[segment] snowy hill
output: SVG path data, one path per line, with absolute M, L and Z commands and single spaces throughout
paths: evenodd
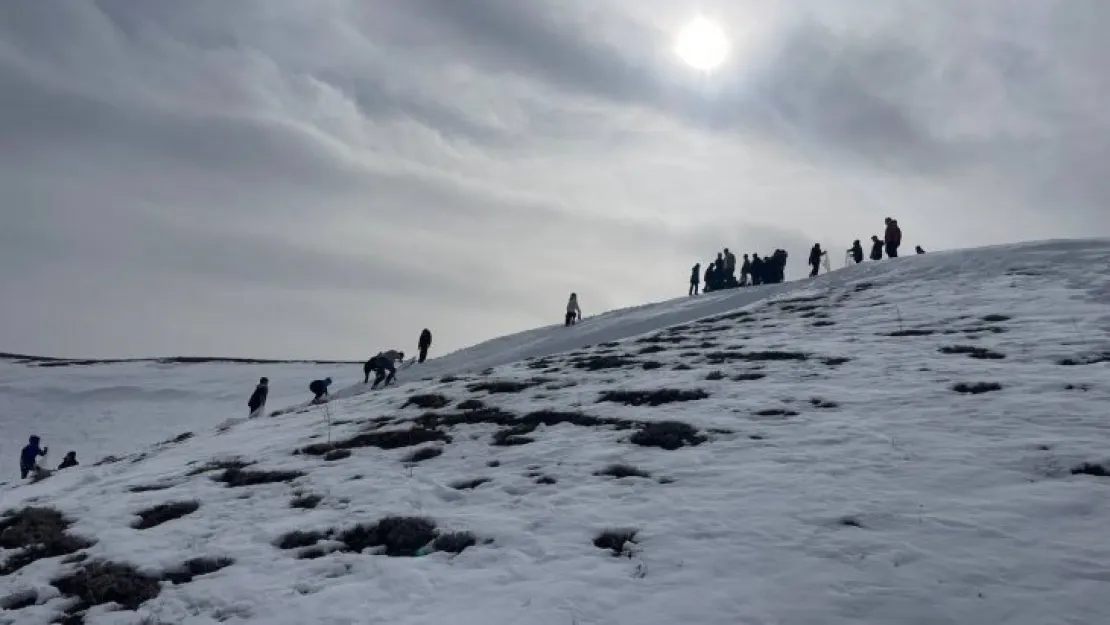
M 1110 622 L 1110 546 L 1104 535 L 1110 512 L 1110 403 L 1110 242 L 1068 241 L 935 254 L 855 267 L 806 282 L 685 299 L 592 318 L 574 329 L 549 328 L 493 341 L 407 370 L 408 384 L 376 393 L 351 383 L 327 407 L 297 408 L 273 418 L 226 422 L 235 410 L 200 420 L 217 428 L 171 423 L 189 435 L 133 452 L 116 461 L 59 472 L 40 482 L 0 487 L 0 624 L 107 623 L 410 624 L 784 624 L 1002 623 L 1031 625 Z M 252 367 L 233 388 L 240 398 L 261 370 Z M 132 369 L 133 385 L 147 388 L 150 370 Z M 67 367 L 26 374 L 51 376 Z

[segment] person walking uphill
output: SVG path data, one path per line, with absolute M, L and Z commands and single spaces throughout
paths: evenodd
M 877 236 L 873 235 L 872 238 L 872 247 L 870 255 L 870 259 L 873 261 L 877 261 L 882 260 L 884 243 Z
M 22 449 L 20 463 L 21 478 L 24 479 L 35 469 L 38 457 L 47 455 L 48 448 L 40 448 L 40 438 L 37 436 L 30 436 L 28 444 Z
M 420 335 L 418 343 L 418 354 L 419 352 L 418 361 L 420 363 L 424 363 L 427 358 L 427 353 L 432 343 L 432 335 L 429 329 L 425 328 Z
M 688 295 L 692 296 L 698 294 L 701 274 L 700 269 L 701 265 L 698 263 L 693 266 L 690 278 L 689 290 Z
M 808 261 L 811 268 L 810 278 L 818 276 L 823 253 L 819 243 L 816 243 L 811 250 Z
M 386 387 L 395 380 L 396 370 L 394 364 L 397 361 L 403 361 L 404 357 L 404 353 L 396 350 L 389 350 L 384 352 L 380 352 L 365 363 L 364 368 L 364 372 L 365 376 L 364 383 L 369 382 L 369 374 L 371 371 L 375 373 L 375 381 L 371 388 L 375 389 L 384 381 Z
M 332 383 L 332 379 L 329 377 L 322 380 L 315 380 L 310 383 L 309 390 L 315 395 L 311 403 L 320 403 L 328 394 L 328 388 Z
M 569 327 L 582 319 L 582 313 L 578 302 L 576 293 L 571 293 L 566 308 L 565 327 Z
M 253 418 L 261 415 L 266 403 L 268 395 L 268 378 L 262 377 L 253 392 L 248 401 L 249 417 Z
M 898 257 L 898 249 L 901 242 L 902 234 L 896 220 L 888 217 L 885 219 L 886 227 L 884 236 L 885 250 L 888 258 L 894 258 Z

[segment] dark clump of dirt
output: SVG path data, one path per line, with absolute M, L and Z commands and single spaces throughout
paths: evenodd
M 414 556 L 437 537 L 435 524 L 428 519 L 417 517 L 387 517 L 372 525 L 357 525 L 338 534 L 337 539 L 345 545 L 347 551 L 359 553 L 369 548 L 381 548 L 385 555 L 393 557 L 410 557 Z
M 461 402 L 456 406 L 457 409 L 467 411 L 481 410 L 486 408 L 486 404 L 480 400 L 471 398 L 473 399 L 468 399 Z
M 161 442 L 159 445 L 177 444 L 188 440 L 195 435 L 191 432 L 185 432 L 170 439 Z
M 994 391 L 998 391 L 1003 388 L 1001 384 L 992 382 L 977 382 L 975 383 L 959 383 L 951 387 L 953 391 L 964 394 L 980 394 Z
M 477 544 L 477 539 L 471 532 L 450 532 L 438 535 L 432 545 L 433 550 L 447 553 L 458 554 L 467 548 Z
M 726 362 L 739 361 L 761 362 L 762 361 L 806 361 L 810 355 L 802 352 L 776 351 L 764 351 L 746 352 L 735 350 L 737 351 L 723 351 L 713 352 L 706 354 L 706 358 L 710 363 L 717 364 Z
M 887 336 L 894 337 L 910 337 L 929 336 L 935 334 L 937 331 L 930 329 L 904 329 L 902 330 L 894 331 L 887 334 Z
M 183 584 L 191 582 L 194 578 L 216 572 L 235 563 L 233 559 L 223 557 L 219 558 L 203 557 L 188 560 L 179 567 L 175 569 L 164 572 L 161 578 L 174 584 Z
M 655 370 L 663 367 L 662 363 L 655 361 L 647 361 L 643 362 L 641 366 L 643 370 Z
M 470 490 L 476 488 L 481 485 L 493 481 L 489 478 L 475 478 L 473 479 L 457 481 L 451 484 L 451 487 L 457 490 Z
M 1007 321 L 1011 319 L 1011 317 L 1005 315 L 995 314 L 990 314 L 981 318 L 982 322 L 993 323 L 997 323 Z
M 375 447 L 383 449 L 393 449 L 413 446 L 429 442 L 451 442 L 451 438 L 439 430 L 420 427 L 414 427 L 407 430 L 397 430 L 366 432 L 347 439 L 336 441 L 330 444 L 324 443 L 315 443 L 302 448 L 300 452 L 311 455 L 323 455 L 335 449 L 351 449 L 367 447 Z
M 762 379 L 766 377 L 766 374 L 754 372 L 744 372 L 746 373 L 741 373 L 734 376 L 731 379 L 735 381 L 752 381 Z
M 26 507 L 17 511 L 9 511 L 0 521 L 0 548 L 16 551 L 0 564 L 0 576 L 9 575 L 38 560 L 48 558 L 70 555 L 93 545 L 92 541 L 66 533 L 72 522 L 61 513 L 53 508 L 41 507 Z
M 811 405 L 817 408 L 826 409 L 832 409 L 840 406 L 835 402 L 827 400 L 820 398 L 813 398 L 809 400 Z
M 85 564 L 75 571 L 50 582 L 64 595 L 77 598 L 79 602 L 66 611 L 71 615 L 76 615 L 94 606 L 105 604 L 114 603 L 128 610 L 135 610 L 144 603 L 158 596 L 161 589 L 159 578 L 142 573 L 130 564 L 110 562 L 94 562 Z
M 697 429 L 686 423 L 675 421 L 660 421 L 646 424 L 629 439 L 632 444 L 648 447 L 656 447 L 668 450 L 675 450 L 687 445 L 692 446 L 700 445 L 708 440 L 704 435 L 699 434 Z
M 150 492 L 164 490 L 168 489 L 174 486 L 174 484 L 170 484 L 165 484 L 139 485 L 128 487 L 128 491 L 134 493 Z
M 685 371 L 693 369 L 691 366 L 684 363 L 678 363 L 672 370 L 679 371 Z
M 535 442 L 534 438 L 522 435 L 534 430 L 536 427 L 519 426 L 514 427 L 501 430 L 495 433 L 492 440 L 492 444 L 496 446 L 516 446 L 529 444 Z
M 650 473 L 629 465 L 617 463 L 610 465 L 604 469 L 595 472 L 594 475 L 599 476 L 606 476 L 619 479 L 623 478 L 632 477 L 651 478 Z
M 550 476 L 544 475 L 539 475 L 534 478 L 534 483 L 542 485 L 553 485 L 557 483 L 556 478 Z
M 347 458 L 351 456 L 351 451 L 348 449 L 333 449 L 323 454 L 323 459 L 326 461 L 335 461 Z
M 215 481 L 223 483 L 230 487 L 242 487 L 283 482 L 289 482 L 303 476 L 304 472 L 287 470 L 280 470 L 270 471 L 230 468 L 224 471 L 221 475 L 213 478 Z
M 316 508 L 323 498 L 319 495 L 315 494 L 309 494 L 305 495 L 300 495 L 292 499 L 289 507 L 301 509 L 312 509 Z
M 985 348 L 973 346 L 961 345 L 941 347 L 938 351 L 944 354 L 965 354 L 972 358 L 979 359 L 1004 359 L 1005 355 Z
M 406 408 L 411 405 L 421 409 L 439 409 L 448 406 L 451 400 L 444 396 L 439 394 L 417 394 L 412 396 L 402 405 L 402 409 Z
M 582 358 L 578 358 L 570 361 L 575 368 L 589 371 L 593 371 L 615 369 L 630 367 L 636 365 L 637 361 L 626 356 L 618 355 L 608 355 L 604 356 L 594 356 Z
M 139 520 L 132 525 L 133 529 L 143 530 L 152 528 L 172 520 L 181 518 L 198 510 L 200 506 L 199 501 L 181 501 L 161 504 L 138 512 Z
M 296 530 L 282 535 L 274 544 L 280 549 L 289 550 L 312 546 L 323 540 L 329 538 L 330 532 L 310 531 Z
M 666 351 L 666 348 L 659 345 L 650 345 L 643 348 L 637 352 L 641 355 L 647 355 L 654 354 Z
M 835 322 L 825 319 L 821 319 L 813 322 L 812 325 L 814 327 L 827 327 L 836 325 Z
M 838 524 L 845 527 L 863 528 L 862 522 L 857 519 L 853 517 L 844 517 L 838 520 Z
M 1073 358 L 1065 358 L 1058 361 L 1058 364 L 1064 366 L 1082 366 L 1094 364 L 1099 364 L 1105 362 L 1110 362 L 1110 352 L 1104 352 L 1100 353 L 1095 353 L 1080 355 Z
M 486 463 L 487 467 L 494 468 L 501 466 L 499 465 L 501 464 L 499 460 L 491 460 Z
M 1074 475 L 1081 475 L 1079 474 L 1101 477 L 1110 477 L 1110 469 L 1105 465 L 1086 462 L 1071 469 L 1071 474 Z
M 661 389 L 650 391 L 645 390 L 633 391 L 619 390 L 602 392 L 597 403 L 605 402 L 620 403 L 632 406 L 657 406 L 669 403 L 703 400 L 709 397 L 708 393 L 700 389 Z
M 758 411 L 754 413 L 757 416 L 766 417 L 779 416 L 784 417 L 797 416 L 799 413 L 789 409 L 781 408 L 776 408 L 772 409 L 766 409 Z
M 467 386 L 468 390 L 472 392 L 486 392 L 492 394 L 499 394 L 518 393 L 530 388 L 546 383 L 548 380 L 541 378 L 535 378 L 528 380 L 499 380 L 477 383 Z
M 613 556 L 618 557 L 626 555 L 629 543 L 635 544 L 638 531 L 633 529 L 610 529 L 602 532 L 594 539 L 593 543 L 597 548 L 610 550 Z
M 432 459 L 439 456 L 443 453 L 443 447 L 429 446 L 417 449 L 406 455 L 401 461 L 405 463 L 412 464 L 421 462 Z
M 444 384 L 449 384 L 457 382 L 461 380 L 461 378 L 457 376 L 452 375 L 442 376 L 439 381 Z
M 17 611 L 36 604 L 38 600 L 38 593 L 33 590 L 28 590 L 10 595 L 0 598 L 0 609 L 7 611 Z
M 845 363 L 850 362 L 851 359 L 846 357 L 829 357 L 821 359 L 824 365 L 831 366 L 838 366 Z
M 213 460 L 199 467 L 190 470 L 187 474 L 189 476 L 194 476 L 213 471 L 222 471 L 234 469 L 241 470 L 253 464 L 252 462 L 247 462 L 237 458 Z
M 725 375 L 722 371 L 716 370 L 718 371 L 713 371 L 706 375 L 705 379 L 708 381 L 719 381 L 725 379 Z

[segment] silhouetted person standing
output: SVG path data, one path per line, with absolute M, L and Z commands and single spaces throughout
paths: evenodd
M 701 277 L 700 267 L 701 267 L 699 262 L 693 266 L 690 278 L 689 291 L 689 296 L 697 295 L 699 291 L 699 285 Z
M 22 449 L 20 462 L 21 478 L 25 479 L 31 472 L 35 469 L 38 457 L 47 455 L 48 448 L 40 448 L 40 438 L 37 436 L 30 436 L 28 444 Z
M 578 302 L 576 293 L 571 293 L 566 309 L 565 326 L 568 327 L 574 325 L 577 321 L 581 320 L 582 314 L 581 309 Z
M 432 335 L 429 329 L 425 328 L 420 335 L 418 343 L 418 363 L 424 363 L 426 360 L 428 351 L 432 343 Z
M 894 258 L 898 257 L 898 249 L 901 243 L 902 233 L 898 225 L 896 220 L 888 217 L 885 221 L 886 223 L 886 228 L 884 236 L 885 249 L 886 253 L 889 258 Z
M 809 257 L 809 264 L 811 267 L 810 277 L 816 277 L 819 273 L 823 253 L 819 243 L 812 247 Z
M 268 378 L 262 377 L 249 399 L 248 404 L 250 418 L 258 416 L 263 410 L 267 400 L 268 394 Z
M 873 261 L 877 261 L 882 260 L 884 243 L 877 236 L 873 235 L 872 238 L 872 247 L 870 255 L 870 259 Z
M 861 244 L 859 240 L 855 240 L 852 247 L 850 249 L 851 256 L 853 260 L 856 264 L 863 262 L 864 258 L 864 251 Z
M 764 273 L 764 262 L 757 253 L 753 253 L 750 269 L 751 273 L 752 283 L 755 287 L 763 283 Z
M 748 254 L 743 254 L 743 262 L 741 268 L 741 286 L 747 286 L 749 283 L 749 277 L 751 273 L 752 266 Z

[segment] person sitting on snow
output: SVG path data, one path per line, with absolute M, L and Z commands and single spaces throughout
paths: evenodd
M 71 450 L 65 456 L 61 464 L 59 465 L 58 470 L 60 470 L 80 465 L 76 457 L 76 452 Z
M 315 380 L 310 383 L 309 390 L 314 394 L 313 403 L 320 403 L 328 394 L 328 388 L 332 383 L 332 379 L 329 377 L 322 380 Z
M 22 449 L 20 462 L 21 478 L 26 479 L 29 474 L 36 468 L 38 456 L 46 456 L 49 448 L 40 448 L 40 438 L 34 435 L 29 438 L 29 443 Z

